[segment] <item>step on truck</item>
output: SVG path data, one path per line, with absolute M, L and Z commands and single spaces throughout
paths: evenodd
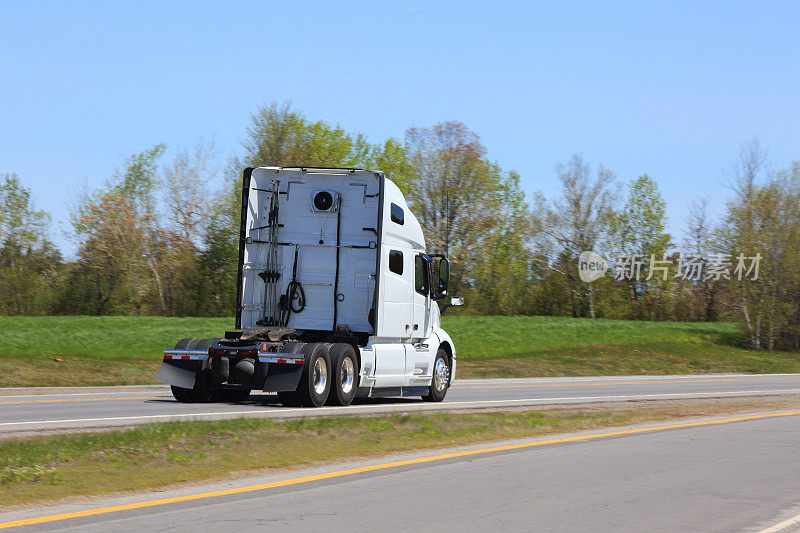
M 288 406 L 348 405 L 356 397 L 397 396 L 419 396 L 428 401 L 442 401 L 455 375 L 456 352 L 452 340 L 441 327 L 438 302 L 448 294 L 449 262 L 442 254 L 427 254 L 422 230 L 399 188 L 379 171 L 352 169 L 264 167 L 245 169 L 243 174 L 235 330 L 225 332 L 224 338 L 179 340 L 174 348 L 164 350 L 158 381 L 169 384 L 178 402 L 243 401 L 255 390 L 277 394 L 280 402 Z

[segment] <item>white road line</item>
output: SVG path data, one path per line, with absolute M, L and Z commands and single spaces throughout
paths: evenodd
M 724 374 L 646 375 L 598 376 L 547 377 L 525 378 L 456 379 L 453 385 L 494 384 L 532 383 L 571 382 L 595 382 L 601 380 L 605 382 L 638 380 L 643 381 L 655 380 L 668 381 L 695 379 L 709 379 L 740 378 L 758 380 L 771 377 L 800 378 L 800 373 L 754 374 L 745 374 L 728 373 Z M 36 393 L 5 395 L 0 394 L 0 398 L 38 397 L 85 396 L 130 394 L 132 389 L 151 389 L 155 392 L 168 390 L 168 386 L 155 384 L 153 385 L 133 385 L 119 386 L 119 390 L 90 392 L 92 391 L 34 394 Z M 71 389 L 75 390 L 103 388 L 99 387 L 36 387 L 28 388 L 22 387 L 0 388 L 0 392 L 18 391 L 55 390 Z M 117 388 L 112 386 L 104 388 Z
M 784 521 L 762 530 L 758 533 L 778 533 L 786 531 L 795 526 L 800 526 L 800 514 L 795 516 Z
M 651 375 L 626 375 L 604 376 L 575 376 L 553 377 L 509 378 L 482 378 L 474 379 L 470 378 L 456 379 L 455 384 L 495 382 L 499 383 L 534 382 L 573 382 L 596 381 L 600 380 L 607 381 L 654 380 L 675 380 L 696 379 L 749 378 L 756 380 L 768 377 L 775 377 L 800 378 L 800 373 L 751 374 L 731 373 L 713 373 L 707 374 Z
M 638 381 L 653 381 L 666 383 L 681 382 L 692 379 L 702 379 L 711 382 L 718 380 L 722 383 L 731 378 L 737 378 L 741 381 L 763 381 L 767 378 L 773 377 L 786 378 L 782 381 L 789 381 L 794 377 L 800 379 L 800 374 L 673 374 L 671 375 L 622 376 L 585 376 L 542 378 L 508 378 L 476 379 L 456 379 L 453 383 L 453 387 L 483 385 L 487 386 L 498 385 L 530 384 L 534 385 L 544 383 L 585 383 L 589 385 L 600 382 L 611 383 L 636 379 Z M 0 400 L 7 400 L 19 398 L 46 398 L 74 396 L 92 396 L 112 397 L 132 393 L 132 390 L 119 390 L 117 391 L 87 392 L 70 392 L 46 394 L 28 394 L 0 395 Z M 121 389 L 150 389 L 154 394 L 170 391 L 166 385 L 122 385 Z M 0 389 L 0 391 L 22 390 L 18 388 Z M 72 387 L 76 390 L 80 390 L 84 387 Z M 169 393 L 163 397 L 172 397 Z M 64 387 L 48 387 L 55 389 Z
M 476 409 L 498 405 L 546 404 L 560 402 L 575 402 L 586 401 L 594 402 L 610 400 L 657 399 L 685 397 L 725 397 L 757 394 L 762 395 L 775 395 L 785 393 L 800 393 L 800 389 L 785 389 L 783 390 L 762 390 L 696 393 L 684 393 L 567 397 L 445 402 L 441 404 L 416 403 L 412 404 L 407 403 L 375 405 L 353 405 L 345 407 L 322 407 L 313 409 L 303 408 L 285 408 L 262 410 L 207 412 L 201 413 L 182 413 L 142 416 L 113 417 L 12 422 L 0 423 L 0 427 L 29 427 L 39 425 L 101 422 L 148 421 L 168 420 L 175 421 L 190 421 L 196 419 L 212 419 L 222 417 L 266 417 L 271 414 L 278 414 L 287 416 L 300 415 L 319 417 L 328 414 L 350 414 L 355 415 L 362 411 L 366 411 L 370 414 L 380 414 L 401 411 L 441 411 L 467 409 Z

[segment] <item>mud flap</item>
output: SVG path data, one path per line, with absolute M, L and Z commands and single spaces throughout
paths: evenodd
M 196 373 L 191 370 L 183 369 L 163 361 L 156 381 L 186 389 L 193 389 L 196 381 Z
M 269 366 L 263 389 L 264 392 L 284 392 L 296 390 L 302 374 L 303 369 L 303 365 L 291 364 L 282 364 L 270 363 Z

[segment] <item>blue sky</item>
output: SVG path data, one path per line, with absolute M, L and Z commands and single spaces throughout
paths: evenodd
M 377 141 L 402 134 L 406 128 L 456 118 L 478 132 L 493 158 L 505 168 L 520 171 L 526 191 L 558 192 L 554 166 L 575 152 L 615 170 L 624 181 L 646 171 L 659 182 L 669 206 L 670 230 L 679 233 L 689 201 L 706 194 L 718 211 L 725 199 L 724 175 L 741 142 L 758 135 L 776 169 L 800 158 L 800 39 L 800 2 L 601 2 L 505 3 L 435 2 L 29 2 L 0 0 L 0 172 L 14 172 L 33 190 L 38 207 L 50 210 L 56 222 L 55 239 L 68 253 L 75 249 L 65 238 L 71 197 L 85 182 L 90 188 L 101 184 L 127 156 L 161 141 L 173 148 L 193 145 L 199 138 L 213 139 L 224 154 L 240 152 L 249 114 L 264 102 L 290 100 L 311 118 L 322 118 Z

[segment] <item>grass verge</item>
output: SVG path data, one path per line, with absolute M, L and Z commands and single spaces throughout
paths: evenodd
M 180 422 L 151 425 L 133 429 L 74 435 L 56 435 L 0 440 L 0 501 L 7 507 L 77 496 L 93 496 L 115 492 L 140 490 L 238 475 L 251 475 L 402 452 L 516 438 L 526 438 L 546 434 L 689 417 L 798 407 L 800 397 L 789 400 L 738 398 L 721 400 L 669 401 L 578 408 L 507 412 L 484 412 L 468 414 L 423 414 L 370 417 L 338 417 L 275 421 L 264 419 L 244 419 L 214 422 Z
M 696 323 L 599 320 L 552 317 L 445 316 L 443 325 L 454 340 L 459 357 L 458 378 L 699 373 L 722 372 L 765 373 L 800 372 L 800 352 L 755 352 L 739 347 L 740 332 L 733 323 Z M 233 319 L 223 318 L 123 317 L 52 316 L 48 317 L 0 317 L 0 387 L 145 384 L 154 383 L 163 348 L 172 346 L 182 337 L 208 338 L 219 336 L 232 327 Z

